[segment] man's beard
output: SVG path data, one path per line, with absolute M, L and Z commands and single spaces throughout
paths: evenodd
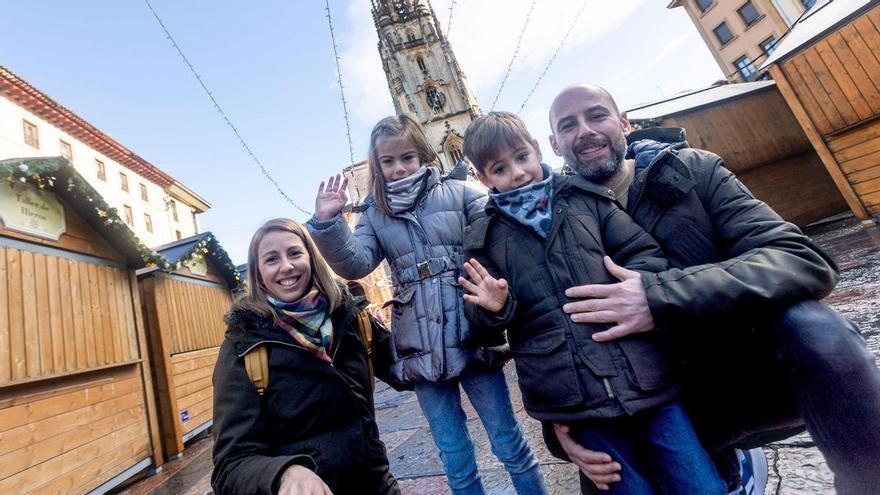
M 568 161 L 570 166 L 574 172 L 591 182 L 602 184 L 615 175 L 620 168 L 626 153 L 626 142 L 625 138 L 622 134 L 617 140 L 610 142 L 611 157 L 607 158 L 599 158 L 591 160 L 583 161 L 578 157 L 578 148 L 581 148 L 597 144 L 594 142 L 588 142 L 573 146 L 571 155 Z

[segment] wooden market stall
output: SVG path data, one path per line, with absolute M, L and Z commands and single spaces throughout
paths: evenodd
M 185 442 L 212 425 L 213 404 L 212 372 L 225 332 L 224 316 L 230 308 L 233 292 L 241 281 L 241 277 L 225 251 L 209 231 L 156 248 L 162 260 L 157 266 L 138 270 L 138 276 L 149 344 L 164 457 L 174 457 L 183 451 Z
M 640 126 L 682 127 L 686 130 L 687 140 L 691 146 L 714 152 L 723 158 L 726 167 L 734 172 L 756 197 L 767 203 L 785 219 L 802 226 L 847 210 L 847 205 L 773 81 L 758 81 L 746 83 L 717 85 L 668 97 L 662 100 L 637 106 L 627 111 L 630 121 Z
M 863 220 L 880 214 L 880 0 L 828 0 L 818 3 L 795 24 L 764 65 L 776 82 L 782 95 L 855 216 Z
M 149 259 L 149 251 L 65 158 L 21 158 L 0 161 L 0 494 L 102 492 L 147 467 L 162 463 L 156 449 L 158 433 L 149 364 L 144 358 L 145 340 L 134 268 L 143 267 Z

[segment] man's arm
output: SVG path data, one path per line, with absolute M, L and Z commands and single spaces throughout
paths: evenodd
M 596 334 L 597 341 L 646 330 L 643 316 L 645 308 L 649 309 L 657 328 L 671 328 L 680 324 L 717 326 L 719 319 L 730 323 L 749 323 L 747 318 L 768 309 L 780 308 L 799 300 L 825 297 L 833 288 L 838 280 L 836 265 L 816 245 L 795 226 L 782 220 L 770 207 L 754 198 L 729 170 L 724 167 L 720 158 L 707 152 L 683 150 L 680 156 L 693 167 L 705 167 L 699 172 L 706 178 L 697 184 L 699 198 L 714 227 L 716 246 L 730 258 L 723 261 L 653 274 L 641 274 L 641 291 L 630 281 L 602 286 L 584 286 L 571 288 L 565 293 L 570 297 L 593 298 L 566 304 L 563 309 L 579 322 L 599 322 L 596 306 L 618 308 L 615 322 L 626 328 L 611 335 Z
M 786 222 L 766 204 L 756 199 L 724 165 L 720 158 L 710 153 L 694 150 L 682 150 L 679 155 L 691 168 L 708 167 L 696 173 L 705 175 L 706 179 L 697 183 L 697 192 L 714 228 L 716 245 L 729 259 L 715 263 L 705 264 L 653 274 L 645 274 L 642 278 L 648 302 L 657 327 L 663 328 L 685 323 L 692 326 L 709 324 L 723 317 L 726 321 L 749 324 L 749 315 L 759 315 L 765 311 L 785 307 L 794 302 L 805 299 L 819 299 L 827 295 L 838 282 L 837 267 L 829 257 L 793 224 Z

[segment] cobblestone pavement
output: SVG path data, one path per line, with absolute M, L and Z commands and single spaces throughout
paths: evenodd
M 850 218 L 810 230 L 810 234 L 831 253 L 841 269 L 842 279 L 836 290 L 827 298 L 827 302 L 844 315 L 857 323 L 866 339 L 868 346 L 880 362 L 880 314 L 876 309 L 880 296 L 880 227 L 864 228 Z M 400 482 L 404 494 L 432 495 L 448 493 L 443 469 L 424 417 L 412 392 L 398 393 L 377 381 L 376 402 L 377 418 L 382 438 L 387 446 L 392 471 Z M 765 453 L 769 461 L 770 475 L 766 495 L 809 495 L 833 493 L 833 477 L 809 436 L 805 434 L 765 447 Z M 147 478 L 118 492 L 137 495 L 142 493 L 200 495 L 209 493 L 210 461 L 210 438 L 206 438 L 187 448 L 179 467 L 171 463 L 161 475 Z M 514 370 L 508 365 L 506 372 L 515 409 L 533 448 L 540 461 L 551 492 L 555 495 L 578 494 L 579 488 L 575 468 L 552 457 L 543 445 L 539 424 L 527 416 L 523 410 Z M 489 495 L 514 494 L 508 475 L 491 452 L 486 434 L 470 404 L 463 400 L 468 417 L 468 427 L 475 444 L 480 472 Z
M 831 306 L 858 324 L 870 349 L 880 361 L 880 314 L 876 309 L 880 296 L 880 227 L 863 227 L 851 218 L 811 229 L 809 233 L 838 262 L 842 278 L 837 288 L 826 300 Z M 380 431 L 388 449 L 392 471 L 398 479 L 405 494 L 449 494 L 441 463 L 426 423 L 413 393 L 398 393 L 377 382 L 376 407 Z M 766 494 L 782 495 L 833 494 L 833 476 L 807 433 L 787 440 L 769 445 L 765 449 L 770 471 Z M 515 410 L 540 461 L 552 494 L 578 494 L 579 490 L 575 468 L 554 458 L 544 447 L 539 424 L 527 416 L 523 410 L 512 366 L 508 365 L 506 371 Z M 474 441 L 480 472 L 489 494 L 514 494 L 509 477 L 491 452 L 486 434 L 470 404 L 464 399 L 465 409 L 468 415 L 468 427 Z

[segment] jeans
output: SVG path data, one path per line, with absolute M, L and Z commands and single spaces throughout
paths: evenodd
M 835 485 L 838 494 L 855 494 L 880 493 L 880 371 L 854 325 L 820 301 L 805 301 L 789 307 L 772 327 L 778 357 L 791 383 L 794 398 L 808 430 L 835 476 Z
M 640 412 L 633 416 L 580 422 L 570 425 L 572 438 L 588 449 L 607 453 L 621 465 L 620 481 L 610 484 L 609 495 L 652 495 L 657 494 L 724 495 L 728 492 L 709 456 L 700 444 L 682 405 L 676 402 L 657 408 Z
M 503 463 L 511 478 L 517 493 L 521 495 L 543 495 L 548 493 L 539 464 L 532 452 L 514 414 L 505 378 L 502 370 L 474 372 L 453 380 L 436 383 L 424 381 L 416 382 L 415 391 L 422 411 L 428 420 L 433 438 L 438 448 L 447 475 L 449 487 L 454 495 L 485 494 L 477 468 L 473 445 L 467 429 L 466 416 L 461 404 L 460 385 L 464 389 L 486 430 L 495 456 Z

